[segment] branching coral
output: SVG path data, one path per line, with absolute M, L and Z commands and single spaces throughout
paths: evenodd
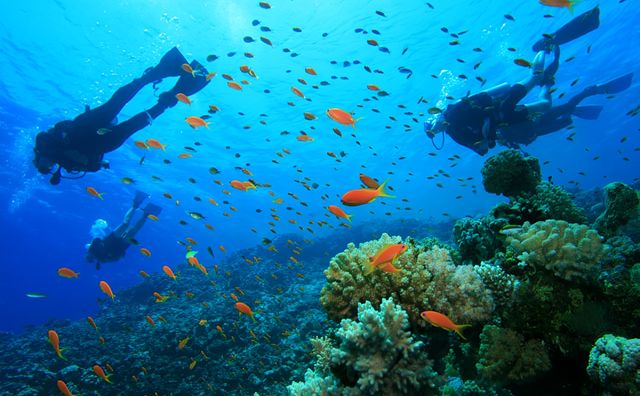
M 484 285 L 471 265 L 455 266 L 452 261 L 448 250 L 437 247 L 425 251 L 420 245 L 408 244 L 408 249 L 396 262 L 396 266 L 402 271 L 394 274 L 377 271 L 368 275 L 364 275 L 369 256 L 373 256 L 380 247 L 390 243 L 400 243 L 402 239 L 384 234 L 379 240 L 363 243 L 357 249 L 354 244 L 349 244 L 347 249 L 334 257 L 325 273 L 328 282 L 321 291 L 321 302 L 331 319 L 336 320 L 355 317 L 358 302 L 370 301 L 374 306 L 378 306 L 384 297 L 392 297 L 408 312 L 410 323 L 414 326 L 426 327 L 427 323 L 420 317 L 420 312 L 427 310 L 434 310 L 445 314 L 458 323 L 472 323 L 488 319 L 494 307 L 490 292 Z
M 485 285 L 491 291 L 496 307 L 505 307 L 512 303 L 514 299 L 514 294 L 520 283 L 515 276 L 507 273 L 503 270 L 501 266 L 487 262 L 482 262 L 481 264 L 474 267 Z
M 477 263 L 481 261 L 491 259 L 502 246 L 501 240 L 497 238 L 499 232 L 508 222 L 504 219 L 496 219 L 492 216 L 487 216 L 480 219 L 475 219 L 467 217 L 460 219 L 455 223 L 453 231 L 454 238 L 458 246 L 463 262 L 468 263 Z
M 358 321 L 344 319 L 336 333 L 339 344 L 330 350 L 332 376 L 308 370 L 303 383 L 292 383 L 288 388 L 291 395 L 375 395 L 410 395 L 435 389 L 434 380 L 436 374 L 432 369 L 422 342 L 415 340 L 408 330 L 409 325 L 407 313 L 390 299 L 383 299 L 378 311 L 368 302 L 358 305 Z
M 597 274 L 600 262 L 609 247 L 602 243 L 597 232 L 583 225 L 568 223 L 564 221 L 548 220 L 533 224 L 525 223 L 522 232 L 514 234 L 507 239 L 511 249 L 516 253 L 521 265 L 533 266 L 537 269 L 545 269 L 551 271 L 555 275 L 565 280 L 570 281 L 578 280 L 587 281 L 593 280 Z
M 523 336 L 510 329 L 501 328 L 493 325 L 486 325 L 480 336 L 481 342 L 478 361 L 476 366 L 481 377 L 499 383 L 520 382 L 530 380 L 551 368 L 551 363 L 544 342 L 540 340 L 529 340 L 525 341 Z
M 640 339 L 628 339 L 621 337 L 617 337 L 611 334 L 607 334 L 597 340 L 590 353 L 587 371 L 592 380 L 606 389 L 604 390 L 618 392 L 615 394 L 637 394 L 640 387 Z

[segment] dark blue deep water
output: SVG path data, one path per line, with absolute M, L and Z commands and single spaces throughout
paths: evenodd
M 508 199 L 484 192 L 480 170 L 487 157 L 504 149 L 500 145 L 483 157 L 446 137 L 443 150 L 436 150 L 422 129 L 432 107 L 444 108 L 451 100 L 505 82 L 525 80 L 532 70 L 513 64 L 517 58 L 533 61 L 532 43 L 600 3 L 600 28 L 563 46 L 553 102 L 561 103 L 586 87 L 634 71 L 632 87 L 614 96 L 593 96 L 582 103 L 605 106 L 598 120 L 574 119 L 574 126 L 540 138 L 522 149 L 540 161 L 543 178 L 572 191 L 598 188 L 616 180 L 631 185 L 638 181 L 640 166 L 640 119 L 632 111 L 640 105 L 640 28 L 640 9 L 636 1 L 581 1 L 573 10 L 544 6 L 535 1 L 440 0 L 422 1 L 273 1 L 269 10 L 252 1 L 189 1 L 143 0 L 90 2 L 75 0 L 38 1 L 6 3 L 0 17 L 0 143 L 0 332 L 23 333 L 36 326 L 98 315 L 103 295 L 97 283 L 105 279 L 117 294 L 143 282 L 140 269 L 160 278 L 163 264 L 176 268 L 184 262 L 186 237 L 199 242 L 193 248 L 211 273 L 215 264 L 249 279 L 255 267 L 225 264 L 234 254 L 258 246 L 265 252 L 264 238 L 285 240 L 335 242 L 331 247 L 315 245 L 307 253 L 322 261 L 314 270 L 318 282 L 310 299 L 316 302 L 329 258 L 344 249 L 347 241 L 361 242 L 378 238 L 381 232 L 397 229 L 407 221 L 421 225 L 411 233 L 420 238 L 439 232 L 445 241 L 456 218 L 483 216 L 495 205 Z M 196 59 L 216 75 L 205 89 L 191 97 L 192 105 L 178 104 L 107 156 L 111 168 L 54 186 L 32 166 L 34 135 L 106 101 L 117 88 L 137 77 L 175 45 L 189 60 Z M 136 190 L 145 191 L 163 210 L 158 221 L 147 221 L 122 261 L 103 264 L 99 271 L 85 260 L 85 245 L 91 241 L 91 227 L 97 219 L 105 219 L 112 228 L 119 224 Z M 356 237 L 325 209 L 349 190 L 360 187 L 359 173 L 387 181 L 395 198 L 381 198 L 366 206 L 348 207 Z M 127 105 L 119 117 L 123 120 L 156 103 L 157 94 L 171 88 L 175 79 L 165 79 L 155 92 L 147 86 Z M 336 123 L 324 113 L 335 106 L 353 113 L 359 120 L 354 128 Z M 209 128 L 190 129 L 184 118 L 205 115 L 212 104 L 221 109 L 209 118 Z M 154 138 L 166 145 L 166 151 L 136 148 L 134 142 Z M 258 182 L 258 189 L 242 192 L 228 185 L 234 179 Z M 250 82 L 240 91 L 229 88 L 223 74 Z M 81 273 L 77 280 L 57 276 L 61 266 Z M 282 278 L 280 287 L 291 288 L 299 278 Z M 89 186 L 104 194 L 103 201 L 85 192 Z M 242 65 L 249 65 L 258 78 L 240 72 Z M 305 143 L 296 139 L 303 132 L 315 140 Z M 523 102 L 534 101 L 539 91 L 536 87 Z M 306 95 L 306 100 L 291 93 L 294 85 Z M 43 293 L 46 298 L 28 298 L 27 293 Z M 383 94 L 366 88 L 370 83 L 379 86 Z M 204 220 L 193 219 L 188 212 L 202 213 Z M 149 258 L 139 252 L 141 246 L 152 251 Z M 318 119 L 304 119 L 307 111 Z M 304 72 L 310 66 L 318 75 Z

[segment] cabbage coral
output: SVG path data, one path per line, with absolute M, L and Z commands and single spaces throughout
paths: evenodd
M 602 243 L 597 232 L 583 225 L 573 224 L 558 220 L 548 220 L 534 224 L 524 223 L 522 232 L 514 234 L 507 239 L 510 247 L 520 261 L 519 265 L 548 270 L 558 277 L 568 281 L 580 280 L 585 281 L 593 280 L 599 269 L 599 264 L 609 247 Z
M 378 270 L 365 276 L 366 267 L 370 256 L 374 256 L 379 249 L 387 244 L 403 242 L 400 237 L 393 237 L 383 234 L 379 240 L 364 243 L 357 247 L 351 242 L 345 251 L 332 258 L 328 269 L 324 272 L 328 282 L 323 288 L 321 294 L 321 302 L 331 319 L 355 318 L 359 302 L 369 301 L 375 306 L 379 306 L 383 298 L 392 297 L 409 315 L 409 320 L 412 326 L 426 327 L 428 325 L 420 316 L 421 311 L 432 310 L 445 314 L 455 322 L 462 323 L 472 323 L 487 320 L 494 308 L 491 292 L 485 287 L 472 265 L 455 266 L 452 261 L 448 250 L 437 247 L 427 250 L 420 245 L 407 242 L 408 248 L 405 253 L 398 258 L 395 264 L 401 271 L 397 273 L 388 273 Z

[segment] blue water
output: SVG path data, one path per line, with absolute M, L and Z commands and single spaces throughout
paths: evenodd
M 175 242 L 190 237 L 214 249 L 217 260 L 234 251 L 258 244 L 262 238 L 293 231 L 305 238 L 329 235 L 341 223 L 324 209 L 348 190 L 359 186 L 358 173 L 388 180 L 396 199 L 381 199 L 370 205 L 350 209 L 354 222 L 411 218 L 432 221 L 486 213 L 500 199 L 483 191 L 479 171 L 484 159 L 447 138 L 443 151 L 436 151 L 421 130 L 428 108 L 445 104 L 445 95 L 460 96 L 482 89 L 475 76 L 486 77 L 487 86 L 526 79 L 529 71 L 512 63 L 515 58 L 533 59 L 532 44 L 546 32 L 552 32 L 573 17 L 566 9 L 543 7 L 534 0 L 515 2 L 432 0 L 433 10 L 424 1 L 274 1 L 269 11 L 252 2 L 110 1 L 95 6 L 80 0 L 37 1 L 6 4 L 0 17 L 0 91 L 1 162 L 0 205 L 1 230 L 0 247 L 0 331 L 20 331 L 25 325 L 42 323 L 50 319 L 77 319 L 97 311 L 98 281 L 107 280 L 116 291 L 140 282 L 139 269 L 152 272 L 184 260 L 184 248 Z M 575 120 L 575 129 L 540 138 L 525 149 L 543 162 L 543 174 L 558 184 L 588 188 L 614 181 L 634 182 L 639 170 L 640 121 L 624 114 L 640 103 L 638 92 L 640 73 L 640 31 L 637 27 L 640 11 L 634 1 L 601 3 L 601 28 L 561 48 L 563 59 L 576 56 L 569 64 L 563 61 L 557 74 L 558 92 L 567 92 L 566 98 L 587 86 L 632 71 L 637 75 L 631 88 L 614 98 L 592 97 L 583 103 L 605 105 L 599 121 Z M 135 78 L 176 44 L 189 60 L 198 59 L 217 75 L 206 89 L 194 96 L 191 108 L 180 103 L 107 157 L 113 168 L 53 186 L 31 166 L 33 137 L 59 120 L 75 117 L 87 104 L 94 107 L 106 101 L 117 88 Z M 83 259 L 92 223 L 100 217 L 116 227 L 129 206 L 135 188 L 144 190 L 164 209 L 159 222 L 148 222 L 136 238 L 153 253 L 147 258 L 132 247 L 121 262 L 106 264 L 99 272 Z M 330 107 L 340 107 L 362 117 L 355 130 L 337 124 L 323 114 Z M 121 113 L 122 120 L 155 103 L 152 88 L 145 88 Z M 222 110 L 212 116 L 210 128 L 193 130 L 183 121 L 186 116 L 205 114 L 211 103 Z M 237 168 L 248 168 L 257 182 L 273 185 L 246 192 L 234 191 L 227 183 L 249 178 Z M 132 141 L 156 138 L 167 145 L 167 151 L 140 151 Z M 251 81 L 241 92 L 227 88 L 223 73 Z M 79 279 L 64 279 L 55 274 L 58 267 L 69 267 L 81 273 Z M 366 101 L 376 95 L 365 86 L 375 83 L 391 95 Z M 177 159 L 185 145 L 198 148 L 192 159 Z M 445 27 L 452 33 L 464 32 L 457 47 L 447 44 L 454 38 L 440 30 Z M 576 6 L 575 14 L 588 10 L 599 2 L 586 0 Z M 260 76 L 256 80 L 238 70 L 245 63 Z M 104 202 L 86 193 L 89 185 L 104 193 Z M 312 142 L 298 142 L 295 138 L 302 130 L 316 139 Z M 204 222 L 191 219 L 185 211 L 198 211 L 207 217 Z M 305 101 L 290 92 L 292 85 L 300 88 L 311 101 Z M 365 41 L 372 38 L 391 51 L 385 54 Z M 29 292 L 45 293 L 48 298 L 30 299 L 24 295 Z M 301 182 L 318 183 L 318 189 L 305 190 Z M 452 176 L 427 179 L 441 169 Z M 347 154 L 338 163 L 327 151 Z M 454 168 L 448 158 L 456 154 L 462 158 Z M 385 74 L 367 73 L 362 65 L 381 70 Z M 315 113 L 317 120 L 305 121 L 303 112 Z M 135 179 L 133 186 L 120 183 L 123 176 Z M 162 83 L 159 93 L 171 87 L 173 80 Z M 260 42 L 259 36 L 269 37 L 273 47 Z M 317 71 L 317 77 L 304 72 L 309 65 Z M 412 76 L 398 71 L 401 66 L 413 70 Z M 213 165 L 222 172 L 216 176 L 208 173 Z M 220 57 L 212 62 L 204 61 L 211 53 Z M 216 207 L 207 202 L 209 196 L 221 204 Z M 271 202 L 277 197 L 285 199 L 281 206 Z M 463 185 L 455 179 L 474 177 Z M 286 147 L 292 155 L 277 156 Z M 205 221 L 215 227 L 213 232 L 204 227 Z M 162 196 L 166 191 L 173 195 L 173 201 Z M 331 131 L 340 127 L 342 139 Z M 274 221 L 271 208 L 282 218 Z M 245 35 L 257 40 L 246 44 Z M 429 103 L 417 104 L 421 96 Z M 321 228 L 315 221 L 329 222 Z

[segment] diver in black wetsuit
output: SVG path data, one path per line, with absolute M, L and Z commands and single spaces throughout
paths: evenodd
M 580 102 L 587 97 L 600 94 L 614 94 L 627 89 L 631 84 L 633 74 L 631 73 L 602 84 L 590 86 L 561 106 L 552 106 L 550 88 L 555 82 L 554 77 L 559 65 L 559 45 L 568 42 L 593 30 L 599 26 L 599 8 L 595 7 L 570 21 L 557 31 L 534 44 L 533 48 L 538 52 L 532 64 L 533 73 L 528 79 L 512 85 L 505 83 L 479 93 L 464 98 L 450 105 L 439 118 L 430 123 L 425 123 L 425 131 L 432 140 L 437 132 L 445 132 L 455 141 L 481 155 L 485 154 L 499 142 L 505 146 L 514 147 L 533 142 L 537 137 L 557 131 L 571 124 L 573 115 L 587 119 L 596 119 L 603 107 L 599 106 L 579 106 Z M 542 91 L 538 101 L 525 104 L 518 104 L 534 86 L 542 86 Z M 543 71 L 545 54 L 554 51 L 554 61 Z
M 89 262 L 96 262 L 96 268 L 100 269 L 101 263 L 117 261 L 124 257 L 127 249 L 132 243 L 135 243 L 135 236 L 142 227 L 149 215 L 158 216 L 162 208 L 149 202 L 142 210 L 141 218 L 130 228 L 130 223 L 136 211 L 148 196 L 147 194 L 140 191 L 136 191 L 132 206 L 126 213 L 122 223 L 114 230 L 108 234 L 102 228 L 103 237 L 95 237 L 88 246 L 85 258 Z M 107 227 L 106 222 L 99 220 L 104 223 L 104 228 Z
M 118 89 L 106 103 L 94 109 L 88 109 L 74 119 L 59 122 L 52 128 L 36 135 L 34 151 L 34 164 L 40 173 L 51 174 L 50 183 L 56 185 L 60 183 L 62 169 L 71 174 L 83 175 L 87 172 L 96 172 L 103 168 L 109 168 L 109 163 L 103 160 L 104 154 L 115 150 L 123 144 L 131 135 L 149 125 L 168 108 L 175 106 L 177 102 L 176 94 L 193 95 L 209 84 L 206 78 L 207 70 L 195 60 L 190 65 L 194 72 L 192 75 L 181 67 L 188 62 L 175 46 L 164 55 L 158 65 L 147 69 L 141 77 Z M 171 76 L 180 76 L 175 86 L 170 90 L 159 95 L 158 102 L 152 107 L 121 123 L 116 123 L 117 116 L 126 104 L 146 85 Z

